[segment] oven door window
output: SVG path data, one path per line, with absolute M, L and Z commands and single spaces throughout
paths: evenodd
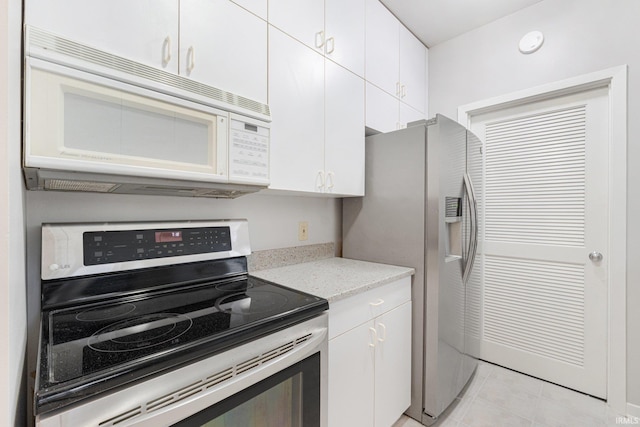
M 311 427 L 320 426 L 320 398 L 321 394 L 320 377 L 320 354 L 317 353 L 232 396 L 212 406 L 177 423 L 173 427 L 199 426 L 208 427 L 262 426 L 267 427 Z

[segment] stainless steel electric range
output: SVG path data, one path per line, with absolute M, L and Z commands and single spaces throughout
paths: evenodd
M 42 312 L 40 345 L 34 407 L 37 426 L 249 426 L 257 424 L 271 426 L 326 426 L 327 300 L 249 276 L 246 256 L 250 254 L 248 227 L 246 220 L 219 221 L 92 224 L 46 224 L 42 226 Z

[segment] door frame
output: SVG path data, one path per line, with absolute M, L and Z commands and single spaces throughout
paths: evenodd
M 627 385 L 626 358 L 627 346 L 626 309 L 627 219 L 627 65 L 623 65 L 519 91 L 468 104 L 458 107 L 458 122 L 470 129 L 472 117 L 480 114 L 580 92 L 596 88 L 608 87 L 610 129 L 609 130 L 609 216 L 608 220 L 609 238 L 608 246 L 609 260 L 608 283 L 608 341 L 607 364 L 607 403 L 619 414 L 629 414 L 626 392 Z

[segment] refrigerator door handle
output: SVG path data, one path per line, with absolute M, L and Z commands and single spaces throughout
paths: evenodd
M 466 285 L 468 281 L 475 259 L 477 250 L 478 240 L 478 224 L 477 203 L 471 179 L 468 173 L 465 172 L 464 177 L 464 185 L 467 196 L 467 203 L 469 207 L 470 217 L 470 222 L 471 230 L 469 244 L 467 251 L 467 255 L 463 275 L 463 284 Z

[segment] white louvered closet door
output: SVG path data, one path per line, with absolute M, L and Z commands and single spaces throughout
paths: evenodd
M 493 112 L 473 117 L 471 130 L 485 142 L 484 211 L 483 243 L 481 249 L 483 265 L 480 358 L 599 397 L 606 398 L 607 321 L 608 211 L 608 97 L 606 89 L 597 89 Z M 602 253 L 602 261 L 589 259 L 590 252 Z

